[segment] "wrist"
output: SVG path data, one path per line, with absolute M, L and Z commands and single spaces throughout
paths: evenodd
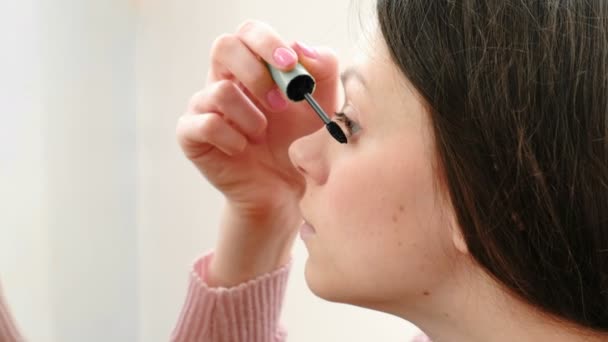
M 246 213 L 230 204 L 226 204 L 221 221 L 220 235 L 214 252 L 214 256 L 210 263 L 208 281 L 210 286 L 222 286 L 227 287 L 236 285 L 264 274 L 269 273 L 285 265 L 291 257 L 291 249 L 297 233 L 297 228 L 302 221 L 298 210 L 285 208 L 267 212 L 257 211 L 253 216 L 251 212 Z

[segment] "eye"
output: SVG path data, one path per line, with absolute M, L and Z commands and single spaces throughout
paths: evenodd
M 352 136 L 352 135 L 357 133 L 360 129 L 360 126 L 354 121 L 348 117 L 345 113 L 341 112 L 336 112 L 335 115 L 336 121 L 343 123 L 347 131 L 348 137 Z

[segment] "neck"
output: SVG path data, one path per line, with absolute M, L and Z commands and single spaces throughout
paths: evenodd
M 540 314 L 536 309 L 510 295 L 476 266 L 473 271 L 461 272 L 467 276 L 450 282 L 445 288 L 439 289 L 421 299 L 413 307 L 411 298 L 401 303 L 400 308 L 408 308 L 391 312 L 417 325 L 435 342 L 449 341 L 454 342 L 509 342 L 513 341 L 528 342 L 536 341 L 571 342 L 608 341 L 608 335 L 595 332 Z

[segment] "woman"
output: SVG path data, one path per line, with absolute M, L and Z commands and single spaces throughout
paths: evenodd
M 177 134 L 184 152 L 208 180 L 225 194 L 226 202 L 217 248 L 194 264 L 188 296 L 172 338 L 176 341 L 284 341 L 286 335 L 278 320 L 290 265 L 290 250 L 303 217 L 301 234 L 309 251 L 305 277 L 312 292 L 327 300 L 358 305 L 396 315 L 417 324 L 433 341 L 608 341 L 608 4 L 602 0 L 572 1 L 491 0 L 378 0 L 379 30 L 365 59 L 343 72 L 341 83 L 336 56 L 326 49 L 312 49 L 300 43 L 288 44 L 263 23 L 247 22 L 235 33 L 219 37 L 213 47 L 208 85 L 193 97 L 187 114 L 178 121 Z M 305 104 L 288 103 L 273 84 L 263 61 L 287 71 L 300 61 L 318 80 L 315 96 L 324 109 L 344 112 L 336 118 L 348 135 L 348 145 L 337 144 Z
M 286 335 L 277 322 L 289 266 L 290 247 L 303 217 L 301 233 L 310 255 L 306 265 L 306 281 L 313 292 L 324 299 L 380 310 L 413 322 L 435 341 L 608 341 L 608 4 L 603 0 L 575 1 L 476 1 L 378 0 L 379 31 L 365 60 L 347 69 L 341 85 L 336 57 L 325 49 L 313 49 L 299 43 L 289 45 L 263 23 L 247 22 L 234 34 L 223 35 L 214 43 L 207 87 L 192 97 L 188 112 L 178 121 L 177 136 L 185 153 L 207 179 L 225 195 L 226 203 L 217 249 L 196 263 L 193 278 L 202 281 L 192 286 L 184 312 L 173 336 L 177 340 L 279 341 Z M 348 145 L 336 144 L 306 104 L 287 102 L 274 85 L 263 61 L 287 71 L 300 61 L 318 80 L 315 96 L 324 109 L 344 112 L 336 118 L 348 135 Z M 197 321 L 199 328 L 187 330 L 180 324 Z

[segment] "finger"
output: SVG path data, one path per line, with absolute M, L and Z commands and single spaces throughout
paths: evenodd
M 293 49 L 285 42 L 280 37 L 270 26 L 262 22 L 252 20 L 248 20 L 238 28 L 236 35 L 256 56 L 260 56 L 265 61 L 281 70 L 287 71 L 293 69 L 297 62 L 297 55 Z
M 299 61 L 309 72 L 315 78 L 316 84 L 316 89 L 314 94 L 315 98 L 329 110 L 338 110 L 339 103 L 342 99 L 340 95 L 343 90 L 340 85 L 340 70 L 338 57 L 335 51 L 326 47 L 321 47 L 313 48 L 301 42 L 294 42 L 291 46 L 298 54 Z
M 183 115 L 178 121 L 176 132 L 179 142 L 185 154 L 189 159 L 194 160 L 202 157 L 214 148 L 217 148 L 226 154 L 231 156 L 243 151 L 247 144 L 247 139 L 233 127 L 223 120 L 220 115 L 213 113 L 207 113 L 198 115 Z
M 318 84 L 335 84 L 339 83 L 340 74 L 339 67 L 339 60 L 337 54 L 333 49 L 326 47 L 320 47 L 314 48 L 301 42 L 295 42 L 290 45 L 297 52 L 299 62 L 306 68 L 315 79 Z
M 256 142 L 261 140 L 267 126 L 267 118 L 233 81 L 223 80 L 216 83 L 193 96 L 190 102 L 190 107 L 189 111 L 192 113 L 206 113 L 210 112 L 221 113 L 228 124 L 233 123 L 236 128 L 243 134 L 250 138 L 251 141 Z
M 212 48 L 211 57 L 211 67 L 208 78 L 208 83 L 212 83 L 224 80 L 237 80 L 253 94 L 258 101 L 264 104 L 264 107 L 272 111 L 279 111 L 284 110 L 288 103 L 283 94 L 281 94 L 271 76 L 269 71 L 264 63 L 235 35 L 222 35 L 216 39 Z

